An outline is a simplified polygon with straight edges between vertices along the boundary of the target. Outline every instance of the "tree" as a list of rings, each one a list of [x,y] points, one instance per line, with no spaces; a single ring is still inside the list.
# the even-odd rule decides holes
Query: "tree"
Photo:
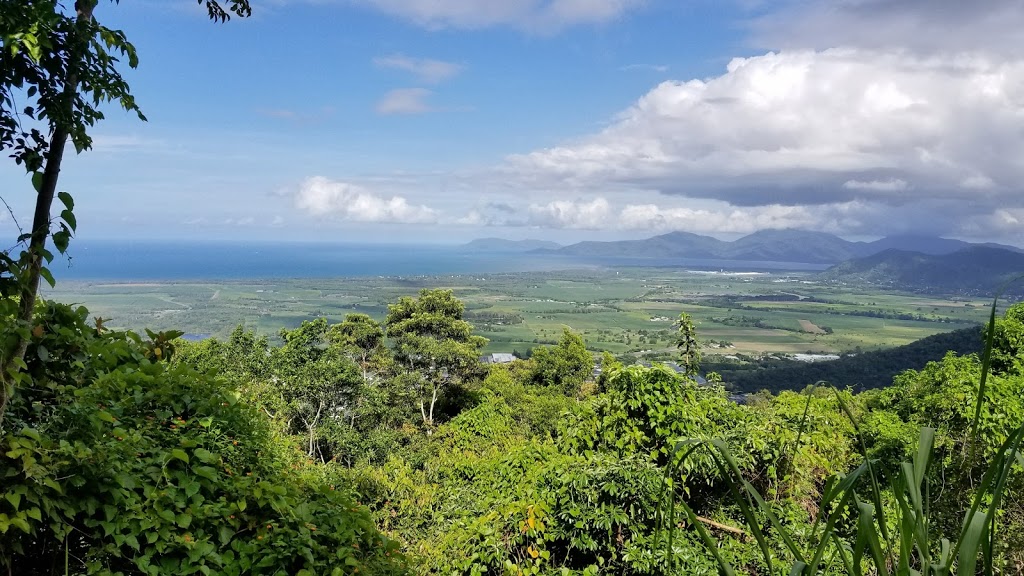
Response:
[[[593,367],[593,357],[587,350],[582,336],[564,327],[562,338],[555,347],[541,347],[534,350],[531,360],[534,364],[532,379],[534,383],[549,386],[557,387],[567,394],[574,395],[591,374]]]
[[[292,427],[301,430],[308,440],[307,454],[311,457],[319,456],[322,460],[326,460],[318,441],[318,434],[326,422],[347,422],[355,405],[361,382],[357,368],[354,363],[344,357],[336,346],[330,346],[328,340],[328,325],[326,319],[320,318],[312,321],[304,321],[298,329],[280,331],[284,344],[273,351],[273,370],[288,408],[288,419]]]
[[[1024,303],[1017,303],[1006,310],[1004,316],[996,321],[993,343],[991,365],[993,372],[998,373],[1021,372],[1024,365]]]
[[[331,326],[328,337],[331,343],[338,346],[359,363],[364,381],[368,380],[370,366],[375,357],[380,361],[382,353],[386,351],[384,344],[385,339],[383,329],[380,324],[365,314],[357,313],[347,315],[343,322]]]
[[[52,235],[55,248],[63,254],[77,226],[71,194],[56,191],[66,144],[69,138],[79,154],[92,146],[88,130],[104,117],[100,104],[115,101],[124,109],[145,119],[118,67],[121,58],[127,58],[129,68],[138,66],[137,52],[122,31],[112,30],[99,23],[93,15],[99,0],[77,0],[71,14],[60,0],[0,0],[0,147],[30,174],[36,197],[32,227],[17,240],[26,247],[16,260],[7,253],[0,255],[0,316],[14,318],[3,337],[0,364],[0,426],[8,399],[24,365],[40,277],[53,284],[52,276],[42,263],[53,259],[45,244],[51,233],[51,209],[55,196],[63,203],[58,230]],[[211,20],[225,22],[232,13],[245,18],[252,12],[247,0],[203,0],[197,2],[206,5]]]
[[[429,427],[434,425],[434,411],[438,398],[454,384],[463,381],[479,371],[479,352],[488,343],[486,339],[472,334],[472,324],[462,319],[465,305],[453,296],[452,290],[431,290],[423,289],[418,298],[404,297],[389,307],[385,323],[387,334],[392,340],[396,361],[406,368],[408,374],[416,376],[414,387],[419,399],[419,407],[423,423]]]
[[[680,353],[681,357],[680,362],[685,371],[689,376],[698,373],[702,355],[700,349],[700,345],[696,333],[696,328],[691,316],[686,313],[681,313],[677,324],[678,328],[676,340],[676,346]]]

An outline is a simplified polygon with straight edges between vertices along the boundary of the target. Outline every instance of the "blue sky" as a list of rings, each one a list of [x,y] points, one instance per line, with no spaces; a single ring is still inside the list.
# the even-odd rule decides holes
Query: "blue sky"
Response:
[[[1012,2],[991,1],[984,11],[949,0],[928,4],[903,0],[778,1],[718,0],[255,0],[253,18],[218,25],[207,22],[203,9],[190,0],[133,0],[99,5],[97,18],[126,32],[140,52],[140,68],[125,73],[149,123],[108,108],[108,119],[95,128],[95,149],[67,161],[60,186],[76,195],[82,237],[451,242],[486,236],[561,240],[641,237],[677,229],[728,237],[768,228],[798,227],[860,237],[915,232],[1024,244],[1024,197],[1018,187],[1024,167],[1024,63],[1021,10]],[[24,225],[30,213],[31,186],[12,161],[0,165],[0,190]],[[0,229],[13,232],[12,218],[3,217]]]

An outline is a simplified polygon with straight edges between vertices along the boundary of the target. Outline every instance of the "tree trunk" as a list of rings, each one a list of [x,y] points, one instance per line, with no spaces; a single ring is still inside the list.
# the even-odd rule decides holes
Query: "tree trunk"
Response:
[[[28,277],[20,292],[19,324],[27,328],[31,325],[39,284],[43,259],[42,255],[50,229],[50,212],[55,194],[65,148],[69,133],[59,122],[51,132],[41,184],[37,195],[28,250],[29,260]],[[0,430],[2,428],[5,411],[12,390],[8,390],[8,372],[16,360],[23,360],[29,343],[29,337],[19,335],[11,357],[6,360],[0,370]],[[66,100],[68,118],[73,116],[74,103],[78,93],[78,76],[72,71],[65,80],[63,96]],[[92,21],[95,0],[76,1],[77,20],[79,31]],[[76,65],[79,58],[79,54],[71,54],[68,59]]]
[[[438,395],[437,387],[433,386],[432,396],[429,409],[429,416],[428,425],[432,428],[434,424],[434,420],[433,416],[434,410]],[[428,432],[432,432],[432,430],[428,430]]]
[[[310,458],[314,458],[316,449],[315,442],[315,432],[324,407],[323,401],[320,401],[317,411],[311,423],[306,421],[309,432],[309,447],[308,454]]]

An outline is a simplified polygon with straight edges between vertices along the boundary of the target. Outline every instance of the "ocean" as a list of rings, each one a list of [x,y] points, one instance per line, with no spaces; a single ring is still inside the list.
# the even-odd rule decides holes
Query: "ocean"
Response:
[[[309,243],[131,241],[73,241],[67,258],[59,256],[49,267],[57,280],[72,280],[167,281],[263,278],[318,278],[374,276],[409,276],[522,272],[622,266],[687,267],[709,270],[817,270],[823,267],[796,263],[750,262],[700,260],[622,259],[584,260],[549,255],[509,252],[475,252],[456,246],[426,245],[384,245]]]

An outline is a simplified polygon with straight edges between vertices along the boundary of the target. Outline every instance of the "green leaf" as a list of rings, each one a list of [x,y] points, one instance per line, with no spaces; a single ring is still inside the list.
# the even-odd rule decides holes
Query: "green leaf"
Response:
[[[69,244],[71,236],[67,230],[62,230],[53,234],[53,241],[55,246],[60,253],[65,253]]]
[[[180,449],[172,449],[170,453],[171,458],[180,460],[188,464],[190,461],[189,457],[186,452]]]
[[[65,206],[67,210],[74,210],[74,201],[72,197],[69,193],[65,192],[59,192],[57,195],[58,197]]]
[[[71,210],[66,209],[61,212],[61,217],[68,225],[71,230],[74,231],[76,230],[77,224],[76,218]]]
[[[205,478],[209,480],[214,481],[218,478],[219,473],[215,468],[208,466],[199,466],[194,468],[193,467],[193,472],[198,476]]]
[[[37,193],[41,192],[42,186],[43,177],[43,173],[38,171],[33,173],[31,178],[32,184]]]
[[[45,267],[40,267],[40,276],[45,279],[51,288],[55,287],[55,280],[50,271]]]
[[[10,502],[16,512],[18,510],[20,505],[21,499],[21,495],[16,493],[12,493],[8,492],[10,493],[5,494],[5,498]]]
[[[192,515],[185,513],[181,513],[176,516],[175,520],[178,526],[182,528],[188,528],[191,523],[192,519]]]

